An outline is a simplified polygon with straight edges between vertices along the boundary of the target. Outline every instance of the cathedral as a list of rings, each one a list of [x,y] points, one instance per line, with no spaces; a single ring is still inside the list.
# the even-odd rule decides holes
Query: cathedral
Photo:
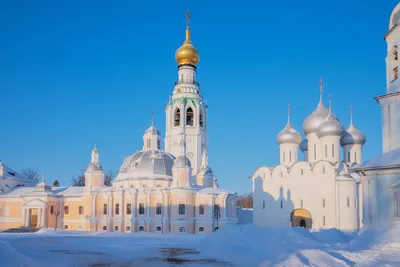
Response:
[[[236,211],[236,193],[222,189],[218,186],[216,178],[208,163],[208,107],[203,101],[199,84],[196,80],[196,67],[199,61],[199,54],[191,41],[189,22],[189,13],[184,44],[176,51],[175,57],[178,67],[178,78],[175,84],[172,97],[166,108],[166,124],[165,151],[161,149],[162,136],[153,123],[143,134],[143,149],[125,158],[117,176],[110,187],[104,185],[104,172],[100,162],[98,148],[94,148],[91,154],[91,160],[85,171],[85,187],[50,187],[45,180],[35,186],[18,174],[10,178],[9,188],[0,195],[0,229],[23,227],[74,230],[115,232],[150,232],[168,234],[209,234],[225,224],[238,222]]]
[[[400,222],[400,92],[398,48],[400,44],[400,4],[398,4],[390,16],[389,29],[384,38],[387,44],[386,71],[387,69],[386,94],[374,98],[381,105],[382,115],[383,154],[366,162],[362,161],[362,148],[366,141],[366,137],[355,125],[351,111],[350,124],[346,130],[332,111],[331,99],[328,108],[323,104],[323,82],[320,82],[320,99],[316,108],[303,122],[304,139],[291,125],[289,113],[288,123],[275,139],[280,149],[280,165],[273,167],[260,167],[251,175],[254,197],[254,222],[261,226],[276,227],[281,226],[304,227],[316,230],[334,228],[349,232],[355,232],[368,227],[386,228],[396,221]],[[304,159],[300,160],[299,149]]]

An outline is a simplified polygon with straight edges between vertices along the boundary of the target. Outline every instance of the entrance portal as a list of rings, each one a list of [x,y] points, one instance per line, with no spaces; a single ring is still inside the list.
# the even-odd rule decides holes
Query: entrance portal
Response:
[[[291,219],[292,227],[302,227],[310,229],[312,225],[312,220],[311,215],[309,211],[304,209],[295,209],[291,214]]]
[[[30,225],[31,227],[36,228],[38,224],[38,210],[36,209],[31,209],[31,220]]]

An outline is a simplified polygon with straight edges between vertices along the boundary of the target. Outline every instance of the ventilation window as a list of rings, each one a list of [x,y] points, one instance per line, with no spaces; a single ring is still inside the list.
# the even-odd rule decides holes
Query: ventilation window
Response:
[[[175,112],[174,119],[174,125],[175,127],[180,126],[180,121],[181,115],[179,107]]]
[[[161,226],[157,226],[156,228],[156,232],[161,232],[162,230]]]
[[[145,230],[144,226],[139,226],[138,229],[139,232],[144,232],[144,228]]]
[[[191,107],[189,107],[186,112],[186,124],[189,126],[194,126],[194,113]]]
[[[199,232],[204,232],[204,227],[199,227]]]

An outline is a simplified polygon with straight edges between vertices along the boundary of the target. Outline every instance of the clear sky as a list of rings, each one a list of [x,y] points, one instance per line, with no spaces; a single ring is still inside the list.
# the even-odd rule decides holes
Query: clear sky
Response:
[[[65,186],[88,165],[94,142],[100,151],[100,159],[105,169],[118,170],[125,156],[141,149],[143,132],[151,124],[151,113],[156,112],[156,126],[165,134],[165,108],[177,76],[177,66],[173,55],[184,39],[185,23],[184,11],[189,7],[192,15],[192,41],[201,54],[197,78],[201,85],[201,89],[209,104],[209,150],[210,164],[217,175],[220,186],[243,193],[251,191],[251,180],[247,178],[261,165],[274,166],[279,162],[279,151],[275,138],[287,121],[287,102],[292,105],[292,124],[301,133],[302,122],[316,107],[319,97],[318,80],[323,75],[325,83],[324,101],[327,105],[328,95],[332,93],[334,111],[346,128],[349,122],[349,105],[354,104],[354,120],[357,127],[367,135],[367,142],[364,148],[364,160],[381,154],[381,119],[380,106],[372,97],[385,93],[385,63],[386,49],[383,36],[387,32],[390,14],[398,1],[393,0],[375,1],[367,0],[285,1],[1,1],[0,6],[0,160],[17,171],[25,167],[38,168],[52,183],[56,178]]]

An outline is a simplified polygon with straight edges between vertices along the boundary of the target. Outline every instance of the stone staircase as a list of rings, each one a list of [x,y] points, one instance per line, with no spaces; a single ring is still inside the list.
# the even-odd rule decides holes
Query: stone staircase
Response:
[[[33,233],[38,231],[39,230],[41,229],[37,228],[28,228],[23,227],[19,228],[13,228],[7,229],[3,231],[0,232],[2,233]]]

